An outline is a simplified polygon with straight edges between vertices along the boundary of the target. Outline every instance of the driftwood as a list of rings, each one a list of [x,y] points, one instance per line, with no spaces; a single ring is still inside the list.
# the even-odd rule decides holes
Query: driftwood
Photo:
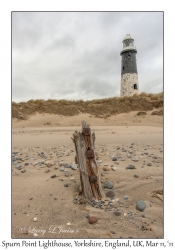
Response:
[[[76,155],[75,160],[78,165],[80,172],[80,178],[82,190],[82,193],[86,199],[90,200],[93,198],[100,200],[103,198],[103,192],[101,187],[100,176],[98,169],[98,168],[95,157],[95,134],[90,132],[91,131],[88,124],[84,121],[82,121],[82,131],[81,133],[76,131],[74,132],[73,137],[72,139],[75,145],[76,153]]]

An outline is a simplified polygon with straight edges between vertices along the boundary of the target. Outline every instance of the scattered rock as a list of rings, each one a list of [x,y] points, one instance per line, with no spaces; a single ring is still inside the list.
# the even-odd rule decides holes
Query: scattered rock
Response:
[[[126,195],[124,195],[123,199],[126,200],[128,199],[128,196]]]
[[[70,166],[72,170],[77,170],[78,168],[78,164],[72,163]]]
[[[136,207],[138,210],[142,211],[146,208],[146,204],[143,200],[139,200],[138,202],[137,200]]]
[[[21,170],[22,166],[22,164],[18,164],[16,167],[16,169]]]
[[[114,171],[118,170],[117,169],[116,167],[112,166],[111,165],[111,169]]]
[[[139,159],[137,156],[135,156],[132,158],[132,162],[133,161],[137,162]]]
[[[109,181],[108,181],[104,184],[104,188],[111,189],[113,188],[113,183]]]
[[[106,195],[108,197],[112,197],[112,199],[115,195],[114,191],[111,190],[107,192]]]
[[[151,163],[147,163],[147,166],[152,166],[152,164]]]
[[[116,232],[112,230],[111,229],[110,233],[115,234],[116,234]]]
[[[134,178],[138,178],[139,176],[135,174],[134,177]]]
[[[71,176],[73,177],[68,178],[73,181],[74,179],[75,181],[75,177]]]
[[[111,156],[112,161],[117,161],[117,158],[113,156]]]
[[[103,169],[105,171],[110,171],[111,170],[109,166],[104,166]]]
[[[99,220],[94,216],[89,216],[88,220],[89,222],[89,224],[94,224]]]
[[[101,183],[105,183],[106,179],[105,177],[101,177]]]
[[[115,210],[114,215],[119,216],[121,216],[121,212],[117,211],[116,212]]]
[[[70,164],[66,163],[65,163],[62,165],[66,168],[71,168]]]
[[[51,178],[55,178],[56,176],[56,174],[55,174],[51,176]]]
[[[50,172],[50,169],[46,169],[45,172],[46,173]]]
[[[35,223],[37,221],[37,217],[36,216],[33,220]]]
[[[127,169],[136,169],[134,165],[130,165],[125,168]]]
[[[21,173],[25,173],[26,171],[26,169],[22,169],[21,172]]]

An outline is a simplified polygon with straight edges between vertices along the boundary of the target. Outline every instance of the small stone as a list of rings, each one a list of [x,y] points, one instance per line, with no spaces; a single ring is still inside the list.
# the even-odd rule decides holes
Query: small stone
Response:
[[[72,170],[77,170],[78,168],[78,164],[72,163],[70,166]]]
[[[105,177],[101,177],[101,183],[105,183],[106,179]]]
[[[104,166],[103,169],[105,171],[110,171],[111,170],[109,166]]]
[[[113,156],[111,156],[112,161],[117,161],[117,158]]]
[[[25,164],[24,162],[24,166],[28,166],[30,164],[26,162]]]
[[[137,200],[136,206],[138,210],[142,211],[146,208],[146,204],[143,200],[139,200],[138,202]]]
[[[66,168],[71,168],[70,164],[66,163],[65,163],[62,165]]]
[[[116,167],[112,166],[111,165],[111,169],[114,171],[118,170],[117,169]]]
[[[112,234],[116,234],[116,232],[112,230],[110,231]]]
[[[88,220],[89,222],[89,224],[94,224],[99,220],[94,216],[89,216]]]
[[[104,184],[104,188],[111,189],[113,188],[113,183],[109,181],[108,181]]]
[[[37,221],[37,217],[36,216],[33,220],[35,223]]]
[[[117,211],[116,212],[115,210],[114,215],[119,216],[121,216],[121,212]]]
[[[55,174],[51,176],[51,178],[55,178],[56,176],[56,174]]]
[[[147,163],[147,166],[152,166],[152,164],[151,163]]]
[[[132,158],[132,162],[133,161],[137,162],[139,160],[137,156],[135,156]]]
[[[65,174],[65,177],[68,177],[69,176],[69,172],[65,172],[64,176]]]
[[[135,174],[134,177],[134,178],[138,178],[139,176]]]
[[[135,169],[135,166],[134,165],[130,165],[125,168],[127,169]]]
[[[128,199],[128,196],[126,195],[124,195],[123,199],[126,200]]]
[[[64,172],[62,171],[66,170],[62,167],[60,169],[60,171]]]
[[[70,177],[69,179],[73,181],[75,180],[75,177]]]
[[[16,167],[16,169],[21,170],[22,166],[22,164],[18,164]]]
[[[21,172],[21,173],[25,173],[26,171],[26,169],[22,169]]]
[[[121,161],[125,161],[125,158],[122,158]]]
[[[45,172],[46,173],[50,172],[50,169],[46,169]]]
[[[111,190],[107,192],[106,195],[108,197],[112,197],[112,199],[115,195],[114,191]]]

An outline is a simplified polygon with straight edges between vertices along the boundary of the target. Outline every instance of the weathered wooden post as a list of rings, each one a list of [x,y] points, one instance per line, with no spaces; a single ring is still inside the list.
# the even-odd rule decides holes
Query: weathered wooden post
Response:
[[[101,187],[100,176],[98,169],[97,163],[96,162],[94,149],[95,147],[94,142],[95,144],[95,134],[91,133],[91,129],[90,129],[88,124],[84,121],[82,121],[82,133],[75,131],[72,139],[75,145],[76,153],[76,160],[78,164],[80,172],[80,178],[82,190],[82,193],[86,199],[90,200],[93,198],[100,200],[103,198],[103,192]]]

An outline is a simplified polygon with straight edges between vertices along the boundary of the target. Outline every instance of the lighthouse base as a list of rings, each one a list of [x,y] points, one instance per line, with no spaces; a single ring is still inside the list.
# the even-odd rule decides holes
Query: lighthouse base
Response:
[[[121,85],[120,94],[121,98],[123,96],[132,96],[134,94],[139,94],[139,88],[138,79],[138,75],[135,73],[126,73],[121,76]]]

